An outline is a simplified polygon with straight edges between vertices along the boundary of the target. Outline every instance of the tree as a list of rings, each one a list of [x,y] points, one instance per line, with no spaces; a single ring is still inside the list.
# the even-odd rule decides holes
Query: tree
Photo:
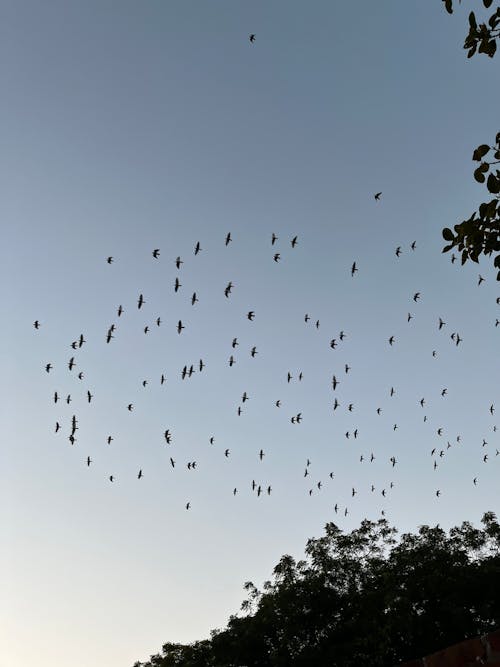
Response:
[[[261,591],[250,581],[244,585],[248,597],[242,604],[242,615],[231,615],[226,628],[212,631],[211,638],[186,645],[168,643],[146,663],[136,663],[135,667],[303,667],[324,664],[333,667],[353,667],[363,662],[382,667],[422,656],[468,638],[491,631],[500,625],[500,600],[496,592],[500,589],[500,525],[492,511],[482,517],[483,530],[477,529],[467,522],[450,530],[448,535],[439,527],[421,526],[417,534],[406,533],[396,542],[397,530],[384,519],[362,521],[360,527],[345,535],[333,522],[325,525],[325,536],[307,541],[304,560],[297,561],[290,555],[284,555],[274,568],[272,581],[266,581]]]
[[[494,265],[498,270],[496,279],[500,281],[500,220],[500,170],[490,168],[500,163],[500,132],[497,132],[494,145],[482,144],[474,150],[472,160],[480,163],[474,172],[475,181],[486,184],[487,191],[494,196],[491,200],[480,204],[478,212],[474,212],[470,218],[454,226],[454,231],[447,227],[442,230],[443,238],[449,243],[442,249],[445,253],[456,247],[461,253],[462,265],[469,259],[477,263],[481,254],[490,256],[495,252]],[[500,5],[490,16],[486,22],[478,24],[474,12],[469,13],[469,32],[465,39],[463,48],[467,50],[467,57],[470,58],[477,53],[482,53],[493,59],[497,49],[497,42],[500,38]],[[442,0],[448,13],[453,13],[453,0]],[[488,9],[493,4],[493,0],[483,0],[484,7]],[[484,159],[490,153],[490,161]]]

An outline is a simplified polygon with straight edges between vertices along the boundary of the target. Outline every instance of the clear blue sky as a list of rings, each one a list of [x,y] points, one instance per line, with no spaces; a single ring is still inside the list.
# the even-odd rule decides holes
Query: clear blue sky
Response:
[[[498,61],[479,56],[467,61],[462,45],[467,28],[467,2],[450,17],[439,2],[254,0],[37,2],[3,2],[1,52],[1,175],[2,368],[0,588],[1,665],[128,667],[160,649],[163,642],[202,639],[239,609],[247,579],[262,584],[283,552],[300,557],[307,538],[320,535],[327,520],[348,531],[384,512],[402,533],[425,523],[448,528],[466,519],[478,524],[484,510],[498,511],[499,437],[489,405],[498,409],[499,290],[490,261],[461,268],[442,253],[441,229],[468,217],[486,194],[472,179],[472,150],[498,132]],[[179,370],[201,358],[207,367],[182,382]],[[72,414],[78,415],[77,441],[71,447],[68,437]],[[273,491],[258,498],[251,488],[252,479]],[[87,342],[74,353],[69,344],[82,332]],[[333,351],[328,344],[343,329],[347,336]],[[445,450],[434,471],[431,449]],[[106,346],[106,330],[115,322],[115,338]],[[229,300],[222,294],[228,281],[235,283]],[[53,403],[54,390],[73,401]],[[174,329],[179,318],[187,325],[180,337]],[[449,337],[454,331],[464,339],[457,348]],[[147,301],[140,312],[135,305],[140,292]],[[333,373],[341,383],[334,394],[330,385]],[[162,437],[168,427],[174,438],[169,446]],[[304,419],[296,426],[289,419],[299,411]],[[66,366],[73,353],[77,366],[71,373]],[[178,272],[173,262],[179,254],[185,262]],[[250,397],[237,416],[244,390]],[[360,272],[349,276],[353,260]],[[174,294],[177,274],[183,286]]]

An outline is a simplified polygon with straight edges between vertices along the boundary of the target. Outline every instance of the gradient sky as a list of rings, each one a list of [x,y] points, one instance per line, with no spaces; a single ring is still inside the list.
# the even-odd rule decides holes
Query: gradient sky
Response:
[[[498,61],[479,56],[467,61],[462,45],[467,28],[467,2],[450,17],[440,2],[255,0],[38,2],[3,0],[0,62],[3,102],[0,112],[2,195],[0,199],[3,322],[0,355],[3,379],[1,433],[0,664],[45,667],[127,667],[159,650],[163,642],[202,639],[239,609],[247,579],[260,586],[284,552],[300,558],[307,538],[320,535],[327,520],[350,532],[363,518],[378,519],[381,509],[400,532],[415,531],[421,523],[449,527],[468,519],[478,525],[484,510],[499,511],[500,437],[488,406],[500,407],[498,391],[499,289],[490,260],[461,268],[442,253],[441,229],[468,217],[487,194],[472,178],[472,150],[498,132]],[[182,382],[179,370],[202,357],[207,369]],[[70,343],[82,332],[88,342],[75,353],[77,368],[69,372]],[[80,420],[74,447],[67,439],[72,413]],[[252,478],[273,491],[259,498],[251,490]],[[72,395],[72,405],[52,403],[53,391]],[[342,329],[348,337],[333,351],[328,344]],[[244,390],[251,396],[239,418],[236,411]],[[434,471],[431,448],[446,450]],[[116,338],[106,346],[106,330],[115,322]],[[455,347],[449,335],[458,331],[464,342]],[[333,373],[342,381],[335,394],[330,385]],[[222,294],[228,281],[235,283],[229,300]],[[303,423],[292,425],[289,417],[301,411]],[[178,336],[174,328],[181,317],[187,328]],[[140,312],[135,305],[140,292],[147,302]],[[162,439],[166,427],[173,433],[171,446]],[[173,263],[178,254],[185,262],[178,273]],[[351,279],[350,266],[355,259],[360,271]],[[229,230],[234,240],[226,249],[223,239]],[[358,427],[358,439],[343,434]],[[173,294],[177,274],[183,287]],[[333,414],[334,395],[342,404]],[[194,290],[200,303],[189,305]],[[438,316],[448,324],[439,332]]]

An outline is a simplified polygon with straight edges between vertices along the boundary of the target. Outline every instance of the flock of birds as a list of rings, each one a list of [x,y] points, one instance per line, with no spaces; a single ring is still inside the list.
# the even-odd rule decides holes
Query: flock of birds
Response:
[[[74,353],[67,361],[67,368],[70,373],[74,373],[80,382],[84,380],[84,372],[78,369],[76,354],[87,341],[81,333],[78,338],[70,343],[70,347]],[[190,378],[195,372],[202,373],[207,366],[201,357],[197,364],[185,364],[179,373],[182,380]],[[333,394],[332,409],[334,413],[340,406],[337,389],[341,382],[335,373],[330,381]],[[266,494],[271,496],[272,488],[270,484],[258,484],[253,478],[250,489],[259,497]],[[70,421],[68,439],[71,445],[75,445],[79,422],[77,415],[73,414]],[[57,389],[51,397],[55,405],[61,402],[71,405],[73,399],[71,394],[62,395]],[[445,448],[432,447],[431,453],[434,471],[438,466],[437,460],[445,456]],[[330,340],[330,349],[336,349],[347,336],[344,330]],[[118,326],[114,323],[108,327],[105,337],[105,344],[110,345]],[[241,395],[241,403],[237,408],[238,417],[242,414],[243,407],[250,397],[246,391]],[[458,345],[464,340],[456,330],[449,335],[454,345]],[[167,446],[172,444],[173,435],[170,429],[166,429],[162,435]],[[229,281],[223,291],[225,299],[230,299],[233,289],[233,282]],[[295,425],[302,423],[302,411],[290,416],[290,422]],[[141,292],[137,299],[137,308],[139,312],[147,302]],[[358,427],[351,431],[345,431],[345,438],[358,438]],[[180,318],[176,325],[176,332],[181,335],[186,326]],[[173,287],[176,294],[182,287],[179,274],[175,279]],[[353,279],[359,270],[355,260],[350,267],[350,274]],[[174,261],[176,269],[180,272],[184,263],[179,255]],[[438,331],[442,331],[447,324],[440,316],[436,324]],[[323,484],[321,480],[308,490],[310,497],[316,488],[320,491]],[[295,249],[299,244],[298,235],[290,239],[290,248]],[[185,463],[188,470],[195,470],[198,462],[189,460]],[[309,477],[311,461],[307,458],[303,475]],[[121,303],[116,310],[116,317],[121,319],[125,311]],[[199,301],[196,291],[190,296],[190,302],[193,307]],[[54,431],[57,435],[64,427],[58,419],[55,423]],[[231,352],[227,362],[230,368],[236,363],[235,355]],[[235,351],[239,344],[238,337],[232,337],[231,350]],[[230,232],[225,236],[224,243],[226,247],[234,240]],[[202,250],[200,242],[196,242],[193,252],[196,257]],[[87,388],[85,395],[86,401],[91,404],[94,396]],[[255,358],[258,353],[257,345],[250,347],[250,357]],[[157,261],[160,257],[160,248],[155,248],[152,252],[153,259]],[[422,294],[418,291],[413,293],[412,299],[414,303],[418,303]],[[249,310],[245,317],[251,322],[255,317],[255,310]],[[373,452],[368,459],[361,455],[359,461],[369,460],[370,464],[376,459]],[[49,362],[45,364],[45,373],[50,373],[55,366]],[[392,469],[397,465],[397,459],[393,454],[389,459]],[[93,460],[89,454],[84,460],[86,466],[91,467]],[[392,334],[388,339],[388,344],[392,347],[396,342],[396,337]],[[123,407],[131,413],[134,409],[134,403],[130,402]],[[271,249],[275,246],[278,236],[273,233],[271,237]],[[162,386],[168,380],[163,372],[158,380]],[[32,324],[37,331],[41,328],[41,321],[37,319]],[[266,454],[261,447],[257,455],[262,462]],[[273,259],[277,264],[281,257],[280,252],[274,252]],[[288,384],[295,378],[289,371],[285,379]],[[141,480],[145,476],[141,467],[137,473],[137,479]],[[399,245],[394,252],[398,259],[402,253],[402,249]],[[108,265],[113,265],[114,256],[109,256],[105,259]],[[352,412],[354,408],[353,403],[346,403],[347,412]],[[343,371],[347,375],[352,368],[346,362]],[[307,312],[303,318],[306,325],[312,320]],[[304,377],[301,370],[295,377],[300,383]],[[441,397],[445,397],[448,392],[447,386],[441,389]],[[156,317],[155,326],[160,327],[162,323],[161,317]],[[281,408],[282,403],[280,399],[274,401],[275,408]],[[110,446],[114,438],[109,434],[105,440]],[[211,435],[208,439],[209,445],[214,445],[216,439]],[[489,407],[489,413],[493,416],[495,408],[492,402]],[[144,334],[150,333],[150,326],[146,324],[143,329]],[[439,427],[436,431],[437,436],[443,436],[443,428]],[[419,402],[421,408],[425,407],[426,401],[424,396]],[[350,494],[353,499],[358,492],[353,486]],[[175,469],[176,461],[170,456],[170,466]],[[227,459],[230,455],[230,449],[226,448],[223,453]],[[115,474],[111,474],[108,478],[112,484],[116,479]],[[375,200],[379,202],[382,192],[374,194]],[[416,250],[416,241],[410,244],[411,252]],[[396,390],[391,386],[389,393],[390,397],[394,396]],[[185,510],[191,509],[191,500],[185,503]],[[380,494],[385,498],[388,490],[384,487]],[[375,409],[377,416],[381,414],[383,408],[379,407]],[[437,498],[441,495],[441,489],[436,489],[435,494]],[[315,320],[314,325],[319,330],[320,320]],[[483,456],[484,464],[489,460],[486,452]],[[334,506],[334,511],[338,514],[339,506],[337,502]],[[146,387],[149,380],[142,380],[142,387]],[[232,491],[233,496],[238,493],[238,488],[234,487]],[[408,311],[407,322],[414,318]],[[459,434],[456,438],[457,445],[462,440]],[[475,486],[479,479],[475,476],[472,481]],[[329,472],[329,478],[334,479],[334,472]],[[347,505],[344,509],[344,515],[349,514]],[[487,446],[487,441],[483,438],[482,447]],[[485,281],[480,275],[478,285]],[[398,424],[394,422],[393,431],[397,430]],[[395,484],[391,481],[388,488],[392,489]],[[375,492],[375,486],[371,483],[371,492]],[[436,350],[432,350],[432,357],[436,356]],[[448,440],[446,450],[452,446]],[[495,456],[499,455],[500,450],[496,449]],[[451,262],[455,262],[456,258],[452,255]],[[498,430],[495,424],[492,431]],[[422,420],[427,421],[425,413]],[[496,301],[500,305],[500,296]],[[495,326],[500,324],[497,318]]]

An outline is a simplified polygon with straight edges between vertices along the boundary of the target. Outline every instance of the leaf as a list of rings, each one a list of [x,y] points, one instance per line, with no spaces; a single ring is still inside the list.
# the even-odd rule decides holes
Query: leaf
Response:
[[[487,180],[487,187],[489,191],[493,194],[499,194],[500,192],[500,179],[490,173]]]
[[[443,0],[445,4],[445,8],[448,13],[451,14],[453,13],[452,2],[452,0]]]
[[[500,281],[500,270],[497,274],[496,280],[499,281]]]
[[[464,265],[467,259],[467,251],[465,248],[462,253],[461,260],[461,264]]]
[[[489,152],[490,148],[487,144],[482,144],[474,150],[472,159],[475,161],[481,161],[482,158]]]
[[[474,172],[474,177],[476,181],[480,183],[484,183],[485,181],[485,177],[482,172],[481,167],[478,167]]]
[[[500,269],[500,255],[497,255],[494,260],[494,267]]]
[[[483,0],[483,3],[485,8],[489,8],[491,5],[493,1],[494,0]]]
[[[472,29],[477,30],[477,25],[475,17],[474,12],[470,12],[469,17],[469,24]]]
[[[444,228],[442,231],[442,235],[445,240],[448,241],[452,241],[454,240],[454,236],[452,231],[448,228]]]
[[[449,252],[447,251],[451,250],[454,246],[453,242],[452,244],[447,245],[442,249],[442,253]]]

